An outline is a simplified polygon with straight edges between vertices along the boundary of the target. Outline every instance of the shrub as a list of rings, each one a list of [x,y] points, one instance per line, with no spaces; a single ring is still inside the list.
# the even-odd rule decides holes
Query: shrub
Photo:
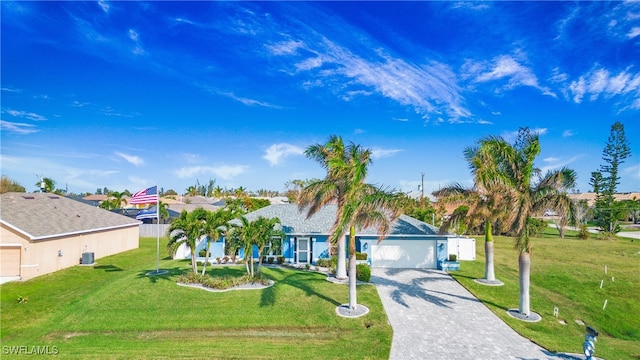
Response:
[[[581,224],[577,236],[580,239],[589,239],[591,234],[590,234],[588,230],[588,226],[585,224]]]
[[[283,264],[285,260],[284,256],[278,256],[277,259],[277,263],[279,264]]]
[[[527,219],[526,230],[527,231],[529,236],[535,236],[541,234],[547,227],[547,223],[543,220],[535,218],[529,218]]]
[[[316,261],[316,265],[320,267],[331,268],[332,264],[332,263],[331,259],[327,258],[321,258]]]
[[[365,264],[357,264],[356,267],[356,276],[357,280],[365,282],[370,282],[371,272],[369,265]]]
[[[221,259],[222,258],[218,257],[217,256],[216,261],[219,265],[221,263]]]
[[[356,253],[356,260],[367,260],[367,253],[357,252]]]
[[[449,261],[457,261],[457,255],[455,254],[450,254],[449,257]]]
[[[198,256],[201,257],[205,257],[206,255],[206,249],[203,249],[199,251]]]
[[[224,263],[227,263],[229,261],[229,257],[228,256],[224,256],[222,260],[223,260]]]
[[[269,264],[273,264],[274,262],[274,257],[268,257],[267,259],[267,263]]]

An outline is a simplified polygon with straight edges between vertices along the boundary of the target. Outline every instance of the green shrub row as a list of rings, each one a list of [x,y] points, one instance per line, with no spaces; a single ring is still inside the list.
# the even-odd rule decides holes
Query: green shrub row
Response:
[[[367,260],[367,253],[356,252],[356,260]]]
[[[238,286],[248,284],[259,283],[263,285],[269,285],[269,281],[258,276],[251,277],[248,274],[241,277],[212,277],[209,275],[195,274],[190,272],[180,276],[177,281],[184,284],[199,284],[205,287],[221,290],[227,289]]]

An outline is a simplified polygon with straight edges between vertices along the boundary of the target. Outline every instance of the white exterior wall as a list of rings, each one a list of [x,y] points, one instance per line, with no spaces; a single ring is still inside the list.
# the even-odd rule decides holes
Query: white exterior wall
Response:
[[[453,254],[456,255],[458,260],[476,260],[476,244],[475,239],[471,238],[463,237],[457,237],[453,238],[448,238],[448,254],[451,255]]]

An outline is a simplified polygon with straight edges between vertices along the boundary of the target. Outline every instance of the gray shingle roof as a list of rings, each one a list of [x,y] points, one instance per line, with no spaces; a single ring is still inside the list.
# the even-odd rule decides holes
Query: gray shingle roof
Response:
[[[306,210],[299,211],[297,204],[275,204],[257,210],[246,215],[246,218],[251,221],[255,220],[261,216],[267,218],[278,217],[281,223],[286,234],[329,234],[331,228],[335,220],[337,209],[337,205],[326,205],[310,218],[308,220]],[[438,235],[438,229],[433,226],[406,215],[402,215],[392,224],[392,229],[389,235]],[[356,230],[358,235],[377,235],[376,227]]]
[[[35,240],[63,235],[133,226],[138,226],[142,222],[99,208],[95,207],[58,195],[47,193],[5,193],[0,196],[0,222],[28,236],[31,240]]]

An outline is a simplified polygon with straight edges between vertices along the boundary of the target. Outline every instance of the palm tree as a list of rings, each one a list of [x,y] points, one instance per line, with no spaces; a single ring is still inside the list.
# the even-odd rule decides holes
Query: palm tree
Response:
[[[223,188],[219,187],[221,186],[216,186],[213,190],[213,195],[214,197],[219,199],[223,197],[225,193]]]
[[[244,256],[247,273],[251,278],[260,273],[262,259],[261,255],[266,245],[275,237],[284,238],[284,233],[280,230],[276,229],[276,225],[280,223],[279,218],[268,218],[260,217],[254,221],[250,221],[244,216],[240,216],[239,223],[232,223],[231,237],[241,241],[244,248]],[[259,262],[257,270],[254,272],[253,246],[255,245],[259,251]]]
[[[342,138],[336,135],[331,135],[326,144],[315,144],[308,147],[304,152],[307,157],[320,163],[322,167],[326,169],[327,175],[325,179],[316,179],[303,188],[298,198],[298,206],[301,210],[307,207],[307,219],[312,216],[328,203],[337,202],[339,211],[344,208],[345,197],[348,184],[345,178],[341,177],[337,170],[346,166],[346,158],[347,156]],[[338,259],[336,273],[336,278],[343,279],[347,278],[346,267],[346,242],[345,244],[346,229],[338,229],[338,221],[337,218],[330,232],[329,242],[334,246],[337,244],[338,251],[337,255]]]
[[[474,187],[466,188],[459,184],[451,185],[434,192],[434,196],[446,203],[461,203],[470,207],[466,214],[469,228],[477,228],[484,222],[485,240],[484,248],[485,254],[485,276],[480,283],[496,284],[502,283],[495,278],[494,259],[493,223],[503,227],[508,217],[507,206],[510,202],[509,193],[495,178],[491,173],[496,171],[496,165],[493,161],[492,153],[482,148],[482,140],[479,146],[468,147],[464,149],[464,156],[474,177]],[[497,230],[506,230],[500,228]]]
[[[540,152],[539,135],[531,133],[528,128],[521,128],[514,144],[509,144],[501,137],[488,137],[480,140],[479,156],[484,159],[490,161],[484,168],[485,172],[479,176],[485,176],[483,182],[499,184],[511,200],[508,206],[510,230],[515,237],[514,247],[518,252],[520,295],[519,314],[526,317],[530,316],[530,300],[529,296],[530,278],[530,267],[532,246],[527,227],[527,221],[534,214],[548,207],[556,209],[568,209],[573,205],[566,191],[574,187],[576,180],[576,172],[567,168],[548,172],[542,176],[539,169],[534,167],[534,160]]]
[[[207,265],[210,253],[210,243],[218,241],[223,236],[224,236],[227,230],[227,225],[229,221],[235,217],[235,213],[227,209],[223,208],[215,211],[214,212],[208,211],[205,216],[205,227],[204,231],[207,236],[206,251],[204,264],[202,272],[203,276],[206,271],[206,265]]]
[[[344,243],[346,232],[349,231],[349,310],[355,310],[357,305],[356,278],[356,256],[355,235],[356,227],[365,228],[377,225],[380,236],[379,241],[390,231],[392,222],[400,215],[402,196],[365,183],[368,167],[372,163],[370,150],[352,143],[345,147],[341,137],[333,135],[325,145],[312,145],[304,152],[307,156],[321,163],[327,171],[327,175],[325,179],[313,182],[304,188],[300,196],[299,208],[308,208],[308,217],[312,215],[329,202],[336,201],[337,205],[336,221],[332,227],[329,239],[332,243]],[[340,261],[344,261],[344,255],[340,254],[341,245],[338,245],[338,272],[340,268]],[[335,277],[340,278],[339,272]]]
[[[191,212],[182,211],[179,217],[173,220],[167,231],[169,237],[169,241],[167,247],[170,252],[173,256],[180,245],[184,244],[190,249],[192,267],[194,274],[198,273],[196,254],[197,243],[202,236],[207,235],[207,227],[206,220],[208,211],[201,208],[199,208]]]
[[[159,224],[161,219],[164,220],[168,220],[170,215],[167,207],[167,204],[161,201],[159,201],[159,215],[160,219],[157,220]]]

